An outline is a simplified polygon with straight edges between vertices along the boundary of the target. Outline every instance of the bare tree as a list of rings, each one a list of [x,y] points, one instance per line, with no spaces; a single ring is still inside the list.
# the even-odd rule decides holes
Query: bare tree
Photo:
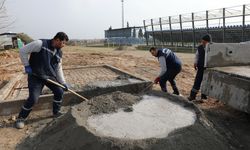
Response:
[[[7,11],[5,5],[6,0],[0,0],[0,32],[4,32],[8,31],[10,27],[14,22],[7,13]]]

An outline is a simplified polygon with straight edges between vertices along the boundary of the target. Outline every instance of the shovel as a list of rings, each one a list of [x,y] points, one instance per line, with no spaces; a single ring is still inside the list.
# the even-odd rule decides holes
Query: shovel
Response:
[[[142,90],[141,90],[139,94],[142,94],[143,93],[150,88],[156,83],[153,82],[151,83]]]
[[[42,78],[37,75],[33,73],[32,75],[41,79],[43,79],[50,83],[51,83],[64,89],[66,88],[61,84],[57,82],[50,79],[46,79]],[[88,99],[82,96],[74,91],[70,89],[68,89],[68,91],[77,96],[85,101],[90,101]]]
[[[82,96],[74,91],[70,89],[68,89],[68,91],[77,96],[85,101],[90,101],[88,99]],[[51,83],[60,87],[64,89],[66,88],[61,84],[50,79],[44,79],[48,82]]]

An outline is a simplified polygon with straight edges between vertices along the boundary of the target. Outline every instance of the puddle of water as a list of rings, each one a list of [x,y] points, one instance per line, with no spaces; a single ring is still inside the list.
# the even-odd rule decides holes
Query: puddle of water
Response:
[[[103,136],[113,137],[118,138],[135,139],[158,138],[162,138],[167,136],[168,134],[176,129],[188,126],[194,124],[196,119],[196,115],[194,112],[183,107],[166,99],[158,97],[145,95],[141,101],[133,106],[133,112],[124,112],[123,110],[119,110],[117,113],[109,114],[104,114],[100,115],[90,116],[87,121],[91,131]]]

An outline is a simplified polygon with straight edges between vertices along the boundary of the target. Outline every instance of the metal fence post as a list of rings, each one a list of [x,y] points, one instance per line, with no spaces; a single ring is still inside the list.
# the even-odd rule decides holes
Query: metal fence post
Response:
[[[194,13],[192,13],[192,22],[193,36],[193,51],[195,49],[196,45],[195,33],[195,29],[194,18]]]
[[[244,5],[243,5],[243,10],[242,23],[242,40],[240,41],[244,42],[245,40],[245,10],[246,6]]]
[[[209,18],[208,9],[206,12],[206,30],[208,34],[209,32]]]
[[[173,36],[172,29],[171,20],[171,16],[169,16],[169,22],[170,34],[170,38],[171,46],[173,46]]]
[[[225,27],[226,29],[225,24],[225,8],[223,8],[223,39],[222,41],[224,44],[225,40]]]
[[[148,33],[147,32],[145,20],[143,20],[144,28],[144,33],[146,41],[147,47],[148,45]]]
[[[182,48],[184,46],[183,39],[183,35],[182,22],[182,17],[183,16],[179,15],[180,26],[181,38],[181,42]]]
[[[162,21],[160,17],[159,20],[160,26],[161,38],[162,48],[164,45],[164,37],[163,39],[164,35],[163,37],[162,25]]]
[[[153,39],[154,46],[156,46],[155,38],[154,27],[153,23],[153,19],[151,19],[151,25],[152,29]]]

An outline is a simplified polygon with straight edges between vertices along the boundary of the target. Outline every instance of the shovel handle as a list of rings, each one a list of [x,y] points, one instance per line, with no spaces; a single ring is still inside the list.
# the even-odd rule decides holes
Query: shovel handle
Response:
[[[36,77],[47,81],[48,82],[58,86],[64,89],[66,88],[61,84],[50,79],[46,79],[42,78],[36,74],[34,73],[31,74]],[[85,101],[90,101],[88,99],[82,96],[74,91],[70,89],[68,89],[68,91],[79,97]]]
[[[155,84],[153,82],[151,83],[142,90],[141,91],[140,93],[143,93],[147,90],[152,86]]]
[[[79,97],[85,101],[88,101],[88,99],[82,96],[74,91],[70,89],[68,89],[68,91]],[[46,81],[47,81],[62,88],[65,89],[65,87],[61,84],[50,79],[46,79]]]

